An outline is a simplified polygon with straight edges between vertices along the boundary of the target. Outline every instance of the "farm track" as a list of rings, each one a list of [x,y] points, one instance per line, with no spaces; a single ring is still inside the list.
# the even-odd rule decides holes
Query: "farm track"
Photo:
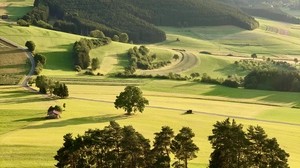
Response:
[[[227,117],[237,119],[241,119],[250,121],[254,121],[268,123],[275,124],[279,124],[293,126],[299,126],[300,128],[300,124],[294,123],[284,122],[280,121],[268,120],[258,119],[254,118],[246,117],[231,115],[222,114],[210,112],[198,111],[193,110],[194,115],[195,114],[198,114],[212,116],[223,117]],[[74,97],[69,97],[69,99],[81,100],[84,101],[97,102],[113,104],[115,102],[103,100],[90,99],[86,98]],[[177,111],[184,113],[187,109],[182,109],[166,107],[156,106],[148,106],[146,107],[157,109],[163,109]]]

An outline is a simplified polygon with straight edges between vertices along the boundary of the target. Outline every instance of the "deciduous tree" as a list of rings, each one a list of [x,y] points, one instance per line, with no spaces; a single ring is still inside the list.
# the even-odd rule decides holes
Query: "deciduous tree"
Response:
[[[36,46],[34,42],[32,41],[26,41],[25,45],[28,49],[28,51],[33,52],[34,51]]]
[[[123,108],[127,114],[131,114],[133,112],[138,112],[136,111],[142,112],[144,111],[145,105],[149,105],[149,101],[145,98],[144,99],[142,91],[137,87],[133,86],[127,86],[124,90],[124,92],[121,92],[116,98],[115,103],[114,101],[115,108]]]

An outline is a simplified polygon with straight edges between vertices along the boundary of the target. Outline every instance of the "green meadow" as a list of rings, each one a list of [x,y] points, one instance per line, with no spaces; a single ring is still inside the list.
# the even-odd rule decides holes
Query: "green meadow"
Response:
[[[227,117],[234,118],[246,128],[250,125],[261,125],[270,137],[276,137],[281,147],[290,154],[289,163],[292,168],[300,167],[300,148],[299,144],[300,124],[300,110],[296,108],[300,106],[300,93],[237,89],[186,81],[181,81],[146,79],[119,79],[111,76],[116,73],[121,72],[128,63],[126,53],[128,49],[140,45],[127,44],[115,42],[92,50],[90,54],[92,58],[97,57],[101,62],[99,72],[106,76],[87,76],[73,71],[72,47],[74,42],[85,37],[77,35],[42,29],[34,26],[22,27],[5,22],[0,24],[0,36],[23,46],[28,39],[34,41],[36,45],[36,52],[46,56],[47,62],[42,74],[66,83],[69,89],[70,97],[66,99],[56,99],[43,95],[28,91],[17,86],[0,86],[0,167],[14,168],[25,167],[54,167],[55,161],[53,157],[62,145],[63,137],[66,133],[81,134],[86,130],[92,128],[102,128],[112,120],[116,120],[120,125],[131,125],[146,137],[152,140],[155,132],[160,131],[161,126],[167,125],[173,128],[176,133],[183,126],[191,127],[196,135],[194,141],[199,147],[198,157],[190,162],[190,168],[207,167],[209,156],[212,151],[208,139],[215,122],[226,119]],[[263,56],[275,59],[294,59],[300,52],[300,26],[272,21],[259,18],[260,28],[252,31],[247,31],[232,26],[179,28],[159,27],[167,33],[167,40],[160,43],[146,45],[152,52],[157,54],[157,61],[163,61],[172,60],[172,56],[179,53],[171,49],[183,49],[197,57],[198,61],[196,65],[182,72],[181,75],[189,75],[194,72],[205,73],[213,77],[225,78],[229,75],[245,76],[245,72],[236,70],[233,66],[233,62],[245,58],[250,58],[251,53],[257,53],[259,59]],[[117,95],[123,90],[126,85],[134,85],[139,86],[150,103],[143,113],[139,113],[131,116],[124,115],[124,111],[115,109],[113,103]],[[17,1],[7,1],[1,0],[0,4],[8,4],[5,10],[1,8],[0,12],[8,12],[12,19],[25,13],[32,7],[32,0]],[[44,120],[48,106],[61,105],[66,102],[66,109],[59,120]],[[183,115],[187,109],[192,109],[195,113],[191,115]],[[211,54],[203,54],[204,51]]]

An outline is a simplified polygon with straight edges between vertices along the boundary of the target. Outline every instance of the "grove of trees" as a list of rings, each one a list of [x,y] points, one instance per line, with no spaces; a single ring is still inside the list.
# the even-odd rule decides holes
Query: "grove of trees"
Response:
[[[143,92],[138,87],[134,86],[126,86],[123,92],[120,93],[116,98],[115,102],[114,103],[116,109],[120,108],[124,109],[127,114],[131,114],[133,112],[138,112],[136,111],[143,112],[145,107],[145,106],[149,104],[149,101],[145,98],[143,96]]]
[[[36,46],[34,42],[32,41],[26,41],[25,45],[28,49],[28,51],[33,52],[34,51]]]
[[[36,87],[38,87],[40,93],[45,94],[49,93],[51,95],[53,94],[61,98],[67,98],[69,96],[68,87],[63,83],[59,82],[47,77],[48,76],[40,75],[42,76],[37,76],[35,81],[36,83]]]
[[[89,53],[91,49],[99,47],[105,45],[109,44],[111,41],[109,38],[105,37],[104,38],[90,39],[80,39],[80,41],[76,41],[73,46],[73,53],[75,65],[76,66],[74,66],[76,70],[78,65],[81,69],[85,69],[89,67],[91,62]]]
[[[182,167],[187,168],[188,162],[186,161],[196,158],[196,153],[199,149],[193,142],[194,134],[191,129],[184,126],[176,136],[169,126],[163,126],[160,132],[155,133],[154,144],[151,149],[150,140],[145,138],[142,134],[138,132],[131,126],[127,126],[121,127],[116,121],[111,121],[110,124],[103,129],[90,129],[85,132],[84,135],[79,135],[73,138],[72,134],[66,134],[64,137],[64,141],[63,146],[59,149],[54,157],[57,162],[55,166],[60,168],[67,167],[90,167],[113,168],[169,168],[171,164],[171,154],[172,152],[178,161],[173,162],[177,168]],[[178,162],[182,160],[185,162]]]
[[[208,137],[209,140],[212,145],[213,151],[210,156],[209,168],[246,168],[253,167],[280,168],[288,168],[288,160],[289,154],[285,152],[282,148],[280,148],[276,138],[269,138],[262,127],[258,126],[249,126],[246,133],[243,129],[243,124],[237,124],[235,120],[230,121],[228,117],[225,121],[218,121],[214,126],[212,132],[213,134]]]

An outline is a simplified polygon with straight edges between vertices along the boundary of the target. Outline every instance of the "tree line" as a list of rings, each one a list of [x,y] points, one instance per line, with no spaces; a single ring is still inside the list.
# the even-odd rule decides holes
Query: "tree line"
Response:
[[[86,0],[87,1],[71,0],[60,1],[58,0],[35,0],[34,5],[34,9],[23,17],[25,21],[37,23],[41,19],[43,24],[48,22],[49,18],[55,19],[55,23],[52,25],[54,29],[78,34],[87,35],[91,31],[97,29],[101,30],[110,37],[118,35],[122,32],[127,33],[133,42],[157,42],[165,40],[166,36],[164,32],[153,25],[164,26],[174,26],[178,27],[197,26],[220,25],[234,25],[246,29],[251,30],[258,27],[258,23],[253,17],[249,16],[237,9],[214,1],[196,0],[180,1],[182,0],[163,0],[165,1],[155,0],[142,1],[134,0],[110,0],[106,1]]]
[[[113,167],[120,168],[168,168],[171,166],[177,168],[188,168],[188,161],[197,158],[197,154],[199,147],[194,143],[193,139],[195,134],[190,127],[182,127],[175,136],[173,129],[168,126],[163,126],[160,132],[154,133],[153,145],[150,145],[150,140],[145,138],[142,134],[138,132],[131,126],[127,126],[121,127],[116,121],[111,121],[110,124],[102,129],[89,129],[82,135],[78,135],[74,138],[70,132],[64,136],[64,141],[63,146],[59,149],[54,157],[57,162],[56,167],[94,167],[109,168]],[[242,124],[237,124],[234,119],[232,122],[229,118],[223,121],[218,121],[213,125],[212,134],[208,138],[212,146],[213,151],[210,156],[209,168],[225,168],[258,167],[289,168],[288,161],[289,154],[284,151],[279,145],[276,138],[269,138],[263,128],[259,126],[250,126],[245,133]],[[174,161],[171,157],[172,153],[174,157]]]

